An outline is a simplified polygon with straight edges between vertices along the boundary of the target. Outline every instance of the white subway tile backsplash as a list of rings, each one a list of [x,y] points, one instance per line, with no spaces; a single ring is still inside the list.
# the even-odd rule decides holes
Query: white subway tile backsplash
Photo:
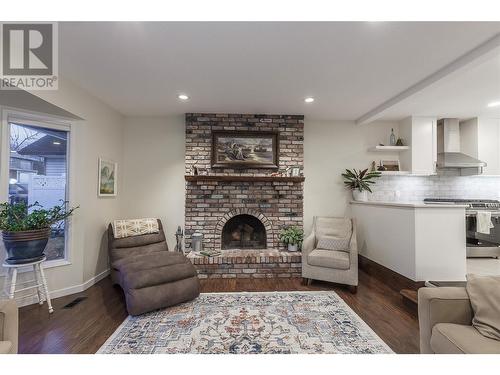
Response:
[[[373,201],[420,201],[426,198],[454,198],[477,199],[500,199],[500,177],[478,176],[459,176],[457,172],[449,171],[445,171],[436,176],[383,176],[378,179],[376,184],[372,188],[373,192],[369,199]]]

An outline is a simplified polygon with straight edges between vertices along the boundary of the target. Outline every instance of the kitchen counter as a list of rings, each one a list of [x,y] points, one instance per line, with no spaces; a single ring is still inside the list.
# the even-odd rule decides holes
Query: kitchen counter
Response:
[[[419,208],[455,208],[464,209],[468,206],[465,205],[445,204],[435,204],[437,203],[430,204],[426,204],[422,201],[415,202],[393,201],[351,201],[350,203],[354,205],[382,206],[404,207]]]
[[[460,281],[465,280],[466,268],[466,244],[465,205],[435,204],[425,204],[421,202],[364,202],[352,201],[351,205],[352,217],[356,219],[357,227],[359,252],[363,256],[414,281],[440,280],[445,281]]]

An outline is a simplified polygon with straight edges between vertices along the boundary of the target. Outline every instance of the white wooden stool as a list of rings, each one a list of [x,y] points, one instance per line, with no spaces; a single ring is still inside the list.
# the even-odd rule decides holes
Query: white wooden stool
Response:
[[[45,257],[40,260],[33,262],[21,264],[12,264],[4,263],[3,267],[7,268],[11,281],[9,291],[9,298],[14,300],[16,292],[20,292],[36,288],[39,304],[42,305],[45,299],[48,305],[49,313],[53,313],[53,309],[42,264],[46,259]],[[17,283],[18,268],[33,266],[34,279],[21,283]],[[16,289],[16,285],[25,285],[27,284],[31,284],[20,289]]]

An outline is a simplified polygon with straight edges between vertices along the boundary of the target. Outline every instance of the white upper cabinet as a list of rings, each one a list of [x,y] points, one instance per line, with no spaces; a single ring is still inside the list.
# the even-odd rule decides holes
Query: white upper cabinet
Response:
[[[483,170],[483,175],[500,175],[500,119],[480,118],[471,119],[466,121],[460,122],[461,151],[466,154],[474,157],[488,164]]]
[[[437,118],[433,117],[421,117],[413,116],[405,119],[401,122],[399,132],[401,137],[410,147],[409,151],[401,152],[400,156],[401,170],[408,170],[411,174],[422,175],[431,175],[436,173],[437,151],[437,135],[436,130]]]

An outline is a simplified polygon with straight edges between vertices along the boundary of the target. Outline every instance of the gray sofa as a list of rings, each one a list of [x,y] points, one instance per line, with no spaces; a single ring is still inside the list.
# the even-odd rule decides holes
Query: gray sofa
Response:
[[[0,300],[0,354],[16,354],[18,350],[18,310],[15,300]]]
[[[420,335],[420,351],[424,354],[434,353],[449,354],[500,354],[500,341],[488,338],[479,333],[477,329],[472,326],[473,310],[466,289],[461,287],[436,287],[431,288],[420,288],[418,292],[418,308]]]
[[[108,228],[108,242],[112,281],[123,289],[129,314],[137,315],[161,308],[167,307],[194,299],[199,295],[199,282],[196,270],[190,261],[181,253],[168,251],[166,240],[161,221],[158,219],[159,233],[141,235],[123,238],[114,238],[112,224]]]
[[[351,287],[351,291],[355,293],[358,283],[358,253],[356,235],[356,224],[354,220],[349,218],[325,217],[314,217],[312,233],[305,239],[302,248],[302,276],[309,281],[313,279],[345,284]],[[322,236],[350,237],[349,247],[347,251],[324,250],[316,248],[317,239]]]

